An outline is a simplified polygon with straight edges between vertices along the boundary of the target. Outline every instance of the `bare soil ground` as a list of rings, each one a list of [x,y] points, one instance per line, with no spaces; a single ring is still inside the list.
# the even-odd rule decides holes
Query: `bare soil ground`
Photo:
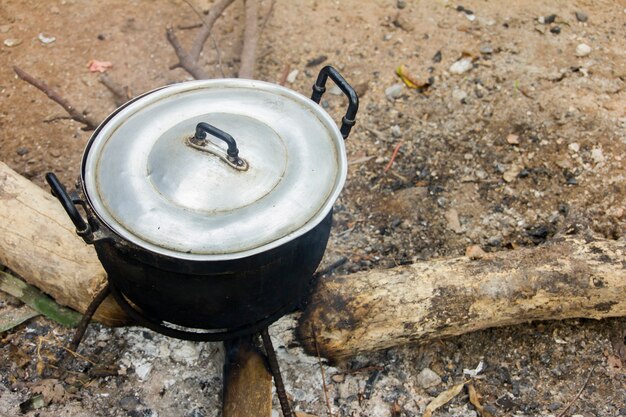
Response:
[[[477,244],[487,251],[503,251],[540,244],[558,233],[590,232],[609,239],[625,239],[626,78],[626,2],[577,0],[507,2],[463,1],[464,12],[448,1],[278,0],[260,39],[257,78],[276,83],[286,71],[299,70],[289,87],[308,95],[318,70],[325,64],[334,64],[362,95],[358,123],[347,143],[350,177],[335,209],[336,217],[325,265],[345,256],[348,261],[334,272],[343,274],[370,268],[382,268],[444,256],[462,256],[469,245]],[[197,23],[198,18],[184,1],[6,1],[0,2],[0,160],[43,187],[44,173],[52,170],[68,185],[78,176],[82,150],[90,135],[77,123],[62,118],[62,109],[12,73],[15,64],[43,80],[100,121],[115,108],[111,94],[86,67],[90,58],[113,62],[110,76],[137,93],[190,78],[182,69],[168,69],[177,59],[165,38],[165,27]],[[626,319],[599,321],[578,320],[540,323],[483,331],[428,345],[404,347],[326,367],[328,392],[334,416],[419,416],[433,396],[465,378],[463,370],[485,364],[474,383],[493,415],[556,415],[609,416],[626,415]],[[55,348],[51,340],[66,339],[71,332],[39,317],[0,337],[0,416],[219,416],[222,346],[174,341],[137,328],[109,329],[94,324],[82,352],[96,364],[77,362],[72,376],[62,381],[46,379],[37,366]],[[293,339],[293,318],[289,316],[272,328],[296,409],[327,416],[317,358],[305,357]],[[223,65],[220,72],[216,50],[208,42],[202,60],[213,77],[236,75],[243,29],[243,5],[238,0],[213,28]],[[464,394],[436,413],[442,416],[476,416]],[[403,82],[394,73],[403,64],[417,80],[432,80],[423,91],[393,85]],[[338,119],[345,108],[344,98],[329,91],[321,104]],[[443,381],[427,388],[417,376],[426,367],[436,372]],[[465,55],[471,60],[471,70],[455,75],[450,66]],[[28,412],[28,401],[37,391],[44,391],[45,406]],[[192,41],[194,29],[176,31],[184,43]],[[586,56],[577,56],[577,45],[585,43],[592,49]],[[0,311],[17,302],[2,295]],[[539,16],[557,15],[553,23],[539,23]],[[263,19],[270,8],[270,0],[260,2]],[[574,12],[583,12],[589,19],[581,23]],[[204,0],[195,3],[206,10],[212,2]],[[388,172],[384,171],[397,147],[397,154]],[[45,45],[37,35],[56,39]]]

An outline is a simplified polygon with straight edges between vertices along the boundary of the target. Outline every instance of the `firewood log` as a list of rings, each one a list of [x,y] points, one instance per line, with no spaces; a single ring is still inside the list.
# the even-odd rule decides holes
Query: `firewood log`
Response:
[[[76,235],[74,227],[67,215],[57,200],[50,194],[17,173],[0,161],[0,263],[20,275],[23,279],[51,296],[60,304],[68,306],[82,313],[106,281],[106,274],[98,260],[95,250]],[[125,315],[116,303],[109,297],[97,310],[94,319],[111,326],[127,323]]]
[[[250,338],[243,338],[224,342],[225,350],[223,403],[222,412],[222,417],[270,417],[272,413],[272,376],[265,365],[265,359],[257,349]]]
[[[374,270],[343,276],[329,276],[320,281],[307,308],[298,324],[299,339],[309,353],[315,355],[315,341],[324,357],[335,360],[409,343],[426,341],[492,327],[518,324],[531,321],[573,318],[591,318],[596,319],[626,315],[626,242],[577,237],[562,237],[545,246],[492,253],[479,260],[471,260],[467,257],[435,260],[384,270]]]

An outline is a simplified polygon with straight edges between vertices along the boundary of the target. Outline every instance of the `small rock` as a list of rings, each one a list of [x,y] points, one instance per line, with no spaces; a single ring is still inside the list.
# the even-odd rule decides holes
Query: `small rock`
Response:
[[[403,9],[405,8],[407,4],[406,5],[406,0],[397,0],[396,5],[397,8],[399,9]]]
[[[442,55],[441,50],[438,50],[435,54],[432,59],[433,63],[437,63],[441,62],[442,58]]]
[[[589,45],[582,43],[576,47],[575,55],[579,57],[583,57],[587,56],[591,53],[592,49]]]
[[[520,145],[519,136],[514,134],[509,134],[506,139],[507,143],[511,144],[512,145]]]
[[[472,59],[469,57],[465,57],[455,62],[450,66],[449,71],[453,74],[462,74],[470,70],[473,66]]]
[[[3,25],[0,25],[0,33],[8,33],[10,31],[11,27],[11,25],[7,24]]]
[[[599,163],[603,162],[605,159],[601,148],[593,148],[591,152],[591,156],[594,161],[594,162]]]
[[[398,83],[391,86],[386,89],[385,92],[387,99],[392,100],[396,99],[402,96],[404,89],[404,84],[402,84]]]
[[[14,47],[20,45],[22,42],[22,40],[17,38],[9,38],[4,40],[4,45],[8,47]]]
[[[200,409],[196,408],[194,408],[191,412],[186,415],[185,417],[205,417],[205,415]]]
[[[470,21],[474,21],[476,18],[477,17],[473,14],[465,14],[465,17]]]
[[[137,397],[133,396],[126,396],[121,399],[120,398],[119,404],[121,408],[127,411],[129,411],[136,410],[140,404],[140,402]]]
[[[196,344],[189,342],[183,342],[182,346],[176,349],[172,350],[170,357],[177,362],[185,362],[190,364],[196,361],[199,357],[200,353],[198,349]]]
[[[456,88],[452,91],[452,95],[453,97],[456,101],[462,101],[466,99],[468,95],[465,91],[464,91],[460,89]]]
[[[483,258],[486,254],[486,252],[478,245],[473,245],[466,248],[466,256],[473,260],[479,259]]]
[[[579,22],[583,22],[583,23],[588,21],[588,15],[583,12],[579,11],[576,11],[575,14],[576,17]]]
[[[503,173],[503,179],[508,183],[509,183],[515,180],[521,170],[521,168],[517,166],[513,166]]]
[[[493,47],[489,44],[485,44],[480,47],[480,53],[485,54],[492,54],[493,52]]]
[[[60,11],[59,7],[55,6],[53,6],[50,8],[50,12],[53,14],[59,14],[60,12]]]
[[[449,209],[445,214],[445,218],[447,222],[447,227],[451,230],[458,234],[460,234],[463,232],[463,228],[461,226],[457,210],[455,209]]]
[[[398,14],[398,16],[394,19],[393,24],[397,27],[408,32],[414,31],[415,25],[412,20],[407,17],[403,14]]]
[[[295,82],[296,78],[299,73],[299,70],[295,69],[296,70],[292,70],[288,75],[286,79],[287,82],[291,84]]]
[[[550,28],[550,32],[554,34],[560,34],[561,30],[560,26],[552,26],[554,27]]]
[[[331,380],[335,383],[341,383],[345,381],[345,374],[339,373],[340,374],[335,374],[331,376]]]
[[[526,233],[532,238],[535,243],[539,243],[545,241],[549,235],[550,233],[550,228],[547,226],[543,225],[539,225],[539,226],[532,227],[528,229]]]
[[[417,385],[424,389],[430,388],[439,385],[442,381],[440,376],[429,368],[425,368],[417,375],[416,379]]]
[[[148,362],[144,362],[134,367],[136,368],[135,369],[135,374],[136,372],[138,378],[143,381],[146,380],[152,369],[152,364]]]
[[[23,156],[27,154],[29,151],[29,149],[25,147],[19,147],[16,152],[19,156]]]
[[[580,149],[580,145],[578,143],[574,142],[568,145],[568,149],[574,153],[578,153]]]
[[[399,138],[402,136],[402,132],[399,126],[397,125],[393,125],[390,130],[393,137],[398,138]]]
[[[540,16],[538,19],[539,23],[548,25],[554,22],[557,16],[555,15],[557,14],[550,14],[552,15],[544,16]]]
[[[56,38],[53,36],[48,36],[43,33],[39,33],[38,38],[42,44],[50,44],[54,42],[55,42]]]
[[[55,158],[58,158],[62,155],[61,151],[55,148],[53,150],[52,148],[49,152],[50,155]]]

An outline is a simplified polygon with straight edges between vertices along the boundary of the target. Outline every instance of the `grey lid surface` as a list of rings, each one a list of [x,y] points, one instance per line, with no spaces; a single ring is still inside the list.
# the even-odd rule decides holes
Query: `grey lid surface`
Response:
[[[88,200],[98,217],[120,236],[148,250],[177,258],[199,260],[224,260],[245,257],[271,249],[298,237],[315,227],[331,209],[345,182],[347,167],[343,138],[332,118],[310,99],[284,87],[253,80],[227,79],[195,81],[172,85],[145,95],[121,110],[105,123],[92,139],[83,161],[83,181]],[[230,134],[236,140],[240,155],[247,163],[247,170],[237,169],[226,161],[226,143],[210,135],[206,139],[206,147],[193,147],[189,142],[199,122],[208,123]]]

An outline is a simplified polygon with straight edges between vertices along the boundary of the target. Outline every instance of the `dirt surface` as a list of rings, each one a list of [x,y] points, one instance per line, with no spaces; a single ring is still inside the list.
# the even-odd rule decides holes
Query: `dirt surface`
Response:
[[[540,244],[557,234],[587,231],[608,239],[624,239],[626,227],[625,203],[626,114],[625,3],[620,1],[488,2],[471,0],[464,3],[383,0],[301,1],[278,0],[259,41],[257,78],[275,83],[291,72],[287,86],[308,95],[318,71],[324,64],[334,64],[362,95],[357,125],[346,144],[350,166],[348,182],[335,207],[335,222],[324,265],[347,258],[334,274],[381,268],[444,256],[462,256],[469,245],[479,245],[486,251],[505,251]],[[91,58],[114,63],[108,74],[136,94],[167,84],[191,79],[182,69],[168,69],[177,60],[165,37],[165,28],[198,23],[197,17],[185,1],[5,1],[0,4],[0,160],[41,186],[45,172],[53,171],[68,185],[78,176],[82,151],[90,135],[77,122],[61,118],[64,110],[14,75],[13,64],[41,79],[100,121],[114,109],[113,96],[86,67]],[[434,396],[469,377],[464,371],[484,365],[473,381],[489,411],[495,415],[549,415],[626,416],[626,319],[598,321],[579,320],[543,323],[483,331],[423,346],[403,347],[324,368],[333,415],[358,416],[419,416]],[[78,361],[64,380],[50,379],[52,367],[47,355],[55,350],[54,340],[67,340],[71,332],[40,317],[0,336],[0,416],[218,416],[223,352],[220,344],[180,342],[138,328],[108,329],[94,324],[81,352],[96,364]],[[293,339],[294,317],[287,317],[272,328],[288,387],[297,409],[320,415],[328,415],[317,358],[306,357]],[[238,0],[213,29],[220,53],[208,42],[201,62],[213,77],[236,76],[243,31],[243,4]],[[464,393],[435,413],[441,416],[476,416]],[[321,103],[338,121],[346,106],[345,100],[331,88]],[[409,89],[394,72],[403,64],[421,89]],[[43,390],[45,406],[28,411],[31,398]],[[183,43],[189,44],[197,29],[176,30]],[[0,300],[0,312],[19,304],[4,294]],[[422,377],[426,367],[437,375],[431,387]],[[461,58],[467,58],[468,71],[455,73]],[[261,1],[262,20],[270,8],[270,0]],[[199,8],[209,9],[211,2],[197,1]]]

